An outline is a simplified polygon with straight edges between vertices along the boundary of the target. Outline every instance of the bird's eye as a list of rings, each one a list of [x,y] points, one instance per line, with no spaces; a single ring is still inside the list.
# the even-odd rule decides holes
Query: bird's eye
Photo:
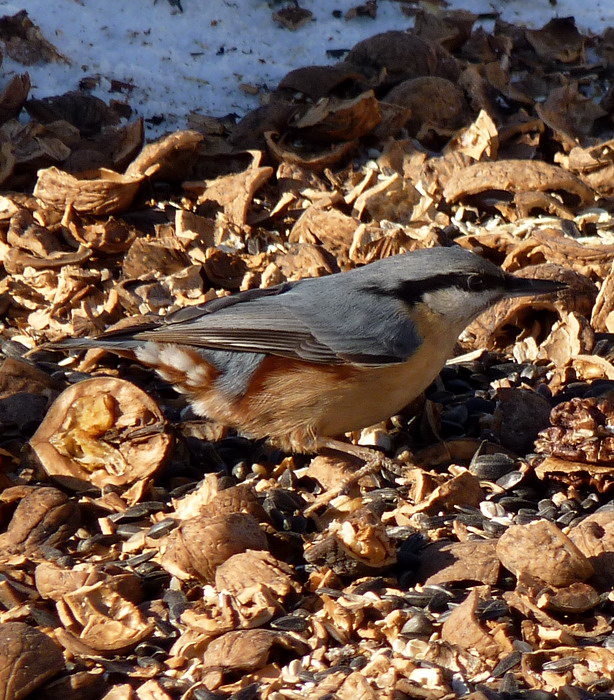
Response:
[[[487,283],[485,278],[481,276],[476,274],[477,275],[471,275],[467,278],[466,282],[467,290],[471,292],[480,292],[485,290],[487,286]]]

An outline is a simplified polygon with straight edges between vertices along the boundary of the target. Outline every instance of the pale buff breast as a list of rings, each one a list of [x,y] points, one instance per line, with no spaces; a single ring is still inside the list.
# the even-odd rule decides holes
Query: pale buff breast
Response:
[[[267,435],[281,444],[305,442],[309,437],[338,435],[373,425],[397,413],[416,397],[433,381],[452,352],[458,335],[452,327],[442,334],[437,316],[423,314],[420,318],[420,331],[432,341],[424,343],[406,363],[374,367],[354,365],[331,367],[271,358],[262,365],[266,371],[250,390],[250,398],[241,403],[243,415],[251,415],[249,433],[260,436]]]

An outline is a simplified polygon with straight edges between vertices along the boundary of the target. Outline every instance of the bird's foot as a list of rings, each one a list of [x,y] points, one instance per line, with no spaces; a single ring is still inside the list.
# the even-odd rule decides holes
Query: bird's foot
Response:
[[[364,477],[372,475],[382,471],[387,471],[397,475],[399,471],[399,464],[376,450],[331,439],[320,439],[317,446],[319,450],[330,450],[347,454],[362,460],[364,465],[332,487],[317,497],[315,501],[305,509],[304,514],[309,516],[323,506],[327,505],[333,500],[347,491]]]

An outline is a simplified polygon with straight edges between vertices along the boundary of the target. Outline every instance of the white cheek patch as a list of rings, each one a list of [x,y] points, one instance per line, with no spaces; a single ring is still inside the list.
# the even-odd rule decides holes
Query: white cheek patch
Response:
[[[429,292],[424,295],[423,300],[428,307],[445,318],[449,323],[467,325],[481,313],[487,309],[500,295],[494,291],[487,291],[479,293],[466,291],[458,288],[452,287]]]

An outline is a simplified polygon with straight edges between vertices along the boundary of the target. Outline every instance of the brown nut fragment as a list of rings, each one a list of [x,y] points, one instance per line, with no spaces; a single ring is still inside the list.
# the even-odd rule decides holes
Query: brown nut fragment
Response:
[[[83,381],[71,386],[62,393],[50,408],[45,419],[31,439],[30,443],[47,474],[68,487],[78,490],[95,486],[102,489],[105,485],[126,486],[145,479],[156,471],[166,459],[172,442],[163,414],[153,399],[133,384],[124,380],[100,377]]]
[[[103,697],[107,684],[103,674],[95,674],[88,671],[77,671],[49,683],[39,690],[37,694],[37,700],[56,700],[63,697],[67,700],[92,700]]]
[[[473,652],[488,658],[497,658],[500,652],[500,648],[493,636],[489,634],[479,623],[477,615],[477,607],[480,600],[480,593],[489,591],[487,587],[483,587],[482,592],[479,587],[473,589],[463,603],[456,607],[444,623],[441,632],[442,639],[448,643]]]
[[[68,539],[79,527],[80,519],[79,508],[64,493],[53,487],[41,487],[31,491],[20,500],[6,532],[0,536],[0,550],[5,554],[33,554],[42,546],[56,547]],[[2,496],[7,497],[7,489]]]
[[[436,76],[425,76],[404,81],[395,87],[383,97],[384,102],[394,104],[409,110],[410,116],[404,127],[413,135],[421,131],[425,133],[430,127],[439,130],[454,130],[468,123],[471,117],[468,104],[462,90],[452,81]]]
[[[517,576],[527,575],[541,580],[553,586],[562,587],[586,580],[592,576],[595,570],[587,558],[566,535],[561,532],[554,523],[544,520],[538,520],[525,525],[515,525],[508,528],[498,541],[496,552],[503,566]]]
[[[531,450],[538,433],[548,425],[551,408],[551,404],[547,399],[533,391],[515,388],[501,388],[496,391],[497,406],[493,415],[494,423],[493,428],[501,443],[504,447],[518,454],[525,454]]]
[[[333,521],[327,530],[320,534],[305,548],[305,558],[308,562],[328,567],[340,575],[374,575],[396,563],[396,551],[380,518],[368,508],[360,508],[343,521]]]
[[[586,518],[570,531],[569,536],[572,541],[584,555],[588,557],[595,570],[594,580],[600,590],[609,590],[614,588],[614,512],[610,511],[595,512]]]
[[[211,687],[216,687],[221,683],[224,673],[240,670],[249,671],[261,668],[266,664],[273,648],[277,646],[293,651],[296,655],[303,655],[309,651],[308,645],[295,637],[287,633],[264,630],[243,630],[229,632],[211,642],[203,655],[203,662],[205,679],[212,683]]]
[[[35,575],[35,586],[42,597],[57,602],[62,599],[65,595],[85,586],[91,586],[102,581],[113,591],[136,604],[140,603],[143,597],[141,584],[141,580],[136,574],[110,565],[78,564],[70,569],[65,569],[52,562],[42,562],[36,566]]]
[[[14,75],[2,91],[0,95],[0,123],[4,123],[10,119],[17,117],[23,106],[27,98],[31,85],[30,77],[28,73]]]
[[[453,80],[459,79],[460,70],[457,61],[443,48],[435,42],[419,37],[415,33],[399,31],[389,31],[375,35],[356,44],[346,56],[345,62],[363,69],[366,73],[379,75],[381,70],[385,70],[384,84],[392,85],[401,81],[422,76],[433,75]]]
[[[341,142],[362,137],[372,131],[381,122],[381,115],[378,101],[372,91],[368,91],[352,99],[342,99],[335,97],[322,98],[316,105],[310,107],[297,119],[292,121],[288,129],[290,134],[309,141],[324,142]]]
[[[198,195],[197,203],[206,207],[221,207],[230,221],[238,226],[244,226],[247,222],[249,210],[256,192],[261,187],[272,177],[274,170],[271,166],[258,167],[259,158],[254,158],[254,162],[242,172],[223,175],[211,180],[195,181],[184,182],[183,186],[188,192]]]
[[[336,65],[316,66],[308,66],[296,69],[286,74],[277,87],[276,93],[293,97],[293,93],[300,93],[311,99],[314,103],[322,98],[338,93],[345,93],[349,88],[355,93],[356,87],[364,82],[364,75],[347,64],[341,63]]]
[[[38,688],[49,678],[55,675],[64,668],[63,654],[56,644],[45,634],[27,624],[19,622],[0,623],[0,697],[4,700],[21,700]]]
[[[538,602],[539,607],[568,614],[576,614],[584,612],[593,608],[601,603],[601,598],[599,594],[593,587],[585,583],[577,582],[568,586],[552,590],[548,590],[541,593]]]
[[[225,590],[234,595],[242,597],[246,590],[252,587],[258,587],[265,588],[272,592],[277,600],[281,600],[293,593],[301,592],[301,586],[293,577],[294,569],[289,565],[275,558],[271,553],[266,551],[249,550],[244,552],[233,555],[218,567],[215,573],[215,585],[218,590]]]
[[[120,653],[128,650],[150,635],[154,628],[153,624],[147,621],[138,607],[118,594],[108,582],[100,581],[92,585],[83,586],[65,594],[57,603],[58,614],[66,629],[66,633],[58,637],[62,644],[77,654],[82,645],[101,653]]]
[[[136,195],[144,176],[140,175],[127,176],[108,169],[102,168],[82,172],[78,176],[67,173],[55,167],[39,170],[34,195],[47,205],[63,212],[69,204],[79,213],[101,215],[118,213],[128,208]]]
[[[218,492],[211,501],[199,509],[198,515],[209,518],[230,513],[247,513],[253,516],[261,522],[267,519],[266,513],[259,501],[256,493],[250,484],[241,483]]]
[[[264,135],[267,148],[272,156],[277,162],[295,165],[310,171],[320,172],[329,167],[335,166],[350,154],[357,147],[357,141],[355,140],[334,144],[328,147],[322,146],[317,150],[310,148],[299,148],[288,143],[286,137],[280,137],[278,133],[273,131],[266,131]]]
[[[170,573],[181,579],[195,578],[209,583],[214,581],[217,568],[233,555],[252,549],[257,550],[267,550],[267,540],[256,519],[247,513],[231,513],[212,517],[195,517],[185,521],[166,538],[161,550],[161,564]]]
[[[130,164],[125,173],[127,177],[139,177],[143,175],[155,180],[180,181],[186,180],[197,158],[197,150],[204,137],[200,132],[189,130],[175,132],[145,146],[135,160]]]
[[[484,584],[495,585],[498,579],[500,568],[500,563],[496,555],[496,540],[469,540],[464,542],[450,542],[444,541],[434,542],[426,546],[420,553],[420,565],[416,575],[418,580],[427,585],[432,585],[463,581],[476,581]]]
[[[529,238],[534,242],[525,247],[525,254],[520,250],[525,244],[520,244],[507,256],[505,268],[518,276],[565,282],[569,288],[558,293],[535,298],[516,298],[504,300],[488,310],[468,327],[465,335],[470,338],[469,347],[478,348],[517,350],[519,336],[531,342],[539,359],[558,360],[569,356],[567,347],[557,352],[554,347],[556,339],[555,329],[560,326],[569,331],[569,317],[573,312],[580,317],[589,316],[595,301],[596,287],[587,277],[570,269],[563,264],[545,263],[525,266],[533,259],[544,259],[544,251],[534,247],[535,239],[546,237],[536,233]],[[575,250],[559,250],[555,237],[550,237],[552,248],[561,253],[561,260],[567,255],[575,260]],[[591,333],[585,330],[585,322],[578,331],[583,348],[590,343]]]
[[[496,162],[482,162],[472,164],[453,173],[444,187],[443,196],[446,201],[453,203],[466,197],[488,191],[501,191],[514,193],[534,190],[541,191],[556,191],[571,195],[584,207],[594,201],[594,193],[581,179],[559,167],[542,161],[514,160],[500,160]]]
[[[614,422],[614,403],[610,400],[592,397],[584,399],[577,398],[561,403],[551,410],[550,419],[552,426],[541,431],[535,443],[536,452],[567,460],[586,463],[599,463],[611,465],[614,458],[614,437],[611,432],[611,427]]]

